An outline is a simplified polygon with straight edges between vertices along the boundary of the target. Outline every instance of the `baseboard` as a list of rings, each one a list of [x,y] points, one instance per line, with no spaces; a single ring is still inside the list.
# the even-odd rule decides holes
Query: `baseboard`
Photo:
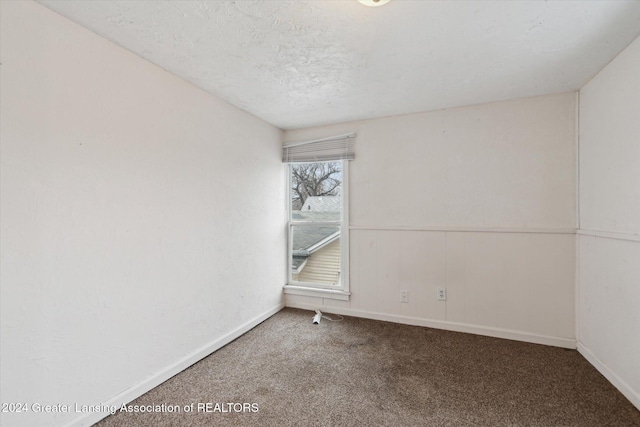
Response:
[[[576,340],[574,339],[540,335],[519,331],[453,322],[426,319],[357,310],[334,307],[325,307],[306,303],[286,302],[287,307],[310,310],[312,311],[318,309],[337,314],[391,322],[410,325],[427,327],[451,331],[461,332],[526,342],[553,346],[572,349],[576,349]]]
[[[281,303],[245,323],[232,331],[195,351],[191,354],[151,376],[140,383],[125,390],[102,404],[109,407],[113,405],[119,407],[132,401],[179,373],[239,337],[284,308],[284,304]],[[107,417],[110,413],[96,412],[83,415],[67,424],[66,427],[71,427],[90,426]]]
[[[623,380],[619,377],[586,347],[579,340],[577,343],[577,351],[591,364],[612,384],[640,411],[640,392],[636,391]]]

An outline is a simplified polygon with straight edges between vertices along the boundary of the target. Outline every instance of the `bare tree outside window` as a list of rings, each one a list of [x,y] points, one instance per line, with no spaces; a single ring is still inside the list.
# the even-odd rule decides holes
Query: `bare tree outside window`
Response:
[[[321,163],[308,163],[291,165],[291,183],[292,209],[297,211],[301,209],[308,197],[323,196],[336,196],[340,195],[340,188],[342,181],[342,170],[340,162],[325,162]]]

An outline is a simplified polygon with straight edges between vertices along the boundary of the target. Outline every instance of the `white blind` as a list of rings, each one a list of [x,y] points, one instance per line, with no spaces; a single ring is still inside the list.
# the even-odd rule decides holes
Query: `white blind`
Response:
[[[342,135],[310,141],[303,142],[289,143],[283,145],[283,163],[312,162],[343,160],[353,160],[355,156],[354,149],[356,134],[352,134]]]

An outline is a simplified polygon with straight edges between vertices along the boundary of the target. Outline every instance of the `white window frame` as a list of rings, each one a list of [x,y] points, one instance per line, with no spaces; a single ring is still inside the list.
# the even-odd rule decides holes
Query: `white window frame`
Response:
[[[349,288],[349,160],[334,160],[341,162],[342,170],[341,198],[342,206],[341,220],[335,221],[314,222],[310,221],[292,221],[291,186],[291,167],[295,164],[287,164],[287,215],[288,219],[287,224],[288,243],[287,248],[287,283],[284,287],[284,293],[290,294],[341,300],[349,300],[350,293]],[[339,286],[326,284],[292,281],[292,250],[293,226],[340,226],[341,261],[340,282]]]

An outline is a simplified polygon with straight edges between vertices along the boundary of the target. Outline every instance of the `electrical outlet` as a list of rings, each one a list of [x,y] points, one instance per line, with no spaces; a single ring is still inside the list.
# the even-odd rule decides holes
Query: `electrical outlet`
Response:
[[[408,291],[406,290],[401,290],[400,302],[403,303],[408,303]]]
[[[446,301],[446,289],[444,288],[438,288],[437,291],[438,300],[442,301]]]

